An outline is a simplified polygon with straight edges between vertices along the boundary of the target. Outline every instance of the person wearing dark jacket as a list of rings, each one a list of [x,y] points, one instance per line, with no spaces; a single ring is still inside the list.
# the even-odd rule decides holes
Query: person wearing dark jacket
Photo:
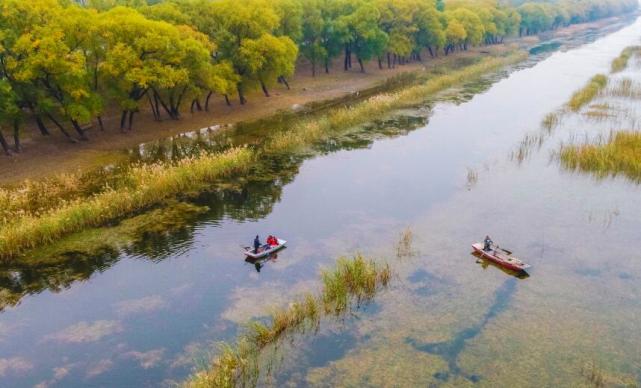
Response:
[[[253,247],[254,245],[254,253],[257,254],[259,249],[261,245],[260,240],[258,235],[257,234],[254,240]]]
[[[484,240],[484,246],[483,250],[487,252],[488,252],[491,250],[491,246],[493,243],[493,242],[489,236],[490,235],[487,235]]]

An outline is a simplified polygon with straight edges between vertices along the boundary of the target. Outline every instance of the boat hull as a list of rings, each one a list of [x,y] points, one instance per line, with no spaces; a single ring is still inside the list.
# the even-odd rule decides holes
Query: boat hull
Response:
[[[488,252],[483,249],[483,244],[479,243],[476,243],[471,245],[476,253],[478,253],[482,257],[504,268],[519,272],[524,271],[530,267],[530,265],[523,263],[519,260],[514,258],[504,259],[493,254],[492,251]]]

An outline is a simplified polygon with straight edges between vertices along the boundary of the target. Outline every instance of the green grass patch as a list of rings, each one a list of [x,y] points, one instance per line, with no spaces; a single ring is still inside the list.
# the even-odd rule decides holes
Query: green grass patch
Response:
[[[590,80],[584,87],[574,93],[571,98],[567,105],[572,111],[577,112],[584,106],[593,100],[597,96],[600,91],[604,89],[608,82],[608,77],[602,74],[598,74],[593,77]]]
[[[592,173],[600,178],[621,174],[638,183],[641,182],[641,133],[637,132],[632,132],[622,131],[614,133],[605,141],[601,141],[591,144],[573,145],[563,147],[560,152],[560,158],[563,166],[572,170],[578,170]]]
[[[255,386],[259,376],[260,354],[266,347],[275,345],[287,333],[309,329],[317,329],[323,315],[335,316],[348,311],[353,304],[359,305],[372,299],[378,291],[388,286],[391,279],[391,267],[387,264],[381,264],[357,254],[352,258],[340,258],[334,269],[322,271],[322,290],[319,296],[308,294],[286,307],[272,311],[267,323],[255,320],[248,323],[243,333],[239,336],[234,344],[225,343],[221,344],[218,356],[214,359],[210,368],[195,374],[185,383],[186,387],[194,388],[217,387]]]

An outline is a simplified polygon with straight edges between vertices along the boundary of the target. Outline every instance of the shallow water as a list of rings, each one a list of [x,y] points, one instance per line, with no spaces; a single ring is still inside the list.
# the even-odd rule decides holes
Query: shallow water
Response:
[[[337,322],[325,322],[317,335],[302,336],[280,350],[279,369],[264,384],[337,386],[514,385],[532,386],[589,385],[583,372],[587,365],[597,363],[609,384],[641,384],[641,261],[634,243],[641,237],[639,186],[620,178],[604,180],[562,170],[550,154],[578,132],[612,129],[585,119],[569,117],[519,164],[509,157],[527,133],[538,133],[543,116],[557,109],[595,73],[608,71],[610,62],[626,46],[640,42],[641,21],[601,38],[594,32],[562,44],[559,51],[542,55],[506,74],[463,88],[445,102],[402,112],[354,130],[319,146],[316,153],[271,161],[264,180],[250,182],[241,189],[202,195],[196,202],[211,209],[171,232],[155,234],[122,251],[105,250],[99,255],[68,254],[68,261],[48,262],[46,258],[0,270],[0,296],[4,308],[0,316],[0,386],[155,386],[181,380],[207,359],[215,341],[233,338],[242,323],[317,286],[318,272],[338,256],[359,250],[392,261],[398,277],[391,288],[378,296],[376,302]],[[488,233],[534,266],[528,278],[520,279],[491,266],[477,264],[468,246]],[[259,268],[243,260],[241,249],[256,233],[273,233],[290,241],[288,248]],[[395,259],[392,248],[400,232],[408,225],[414,232],[416,256]],[[468,170],[478,174],[477,182],[468,181]]]

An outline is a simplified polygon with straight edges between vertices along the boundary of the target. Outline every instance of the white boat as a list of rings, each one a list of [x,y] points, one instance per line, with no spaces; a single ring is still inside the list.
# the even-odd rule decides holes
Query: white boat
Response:
[[[244,250],[245,255],[254,259],[262,258],[285,247],[287,241],[282,239],[277,239],[279,245],[271,246],[265,244],[260,247],[256,253],[255,253],[253,248],[249,247],[245,247]]]

